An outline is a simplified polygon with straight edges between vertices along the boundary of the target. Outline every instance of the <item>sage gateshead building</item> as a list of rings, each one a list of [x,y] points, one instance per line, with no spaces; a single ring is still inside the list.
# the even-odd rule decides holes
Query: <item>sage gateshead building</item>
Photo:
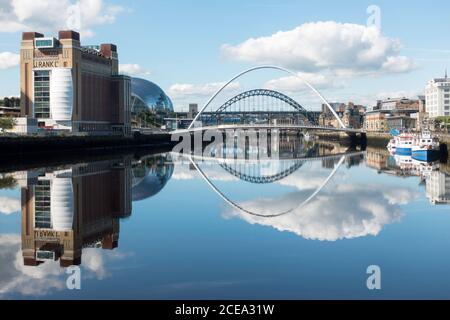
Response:
[[[23,32],[20,57],[21,87],[21,117],[37,119],[38,127],[49,130],[62,130],[76,133],[97,134],[118,134],[127,135],[131,134],[131,80],[129,76],[119,75],[117,47],[113,44],[103,44],[96,46],[81,46],[79,32],[69,31],[59,31],[58,38],[48,37],[36,32]]]

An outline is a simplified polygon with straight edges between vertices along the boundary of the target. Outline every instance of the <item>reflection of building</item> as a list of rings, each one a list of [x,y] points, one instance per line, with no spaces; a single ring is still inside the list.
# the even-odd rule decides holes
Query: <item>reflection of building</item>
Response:
[[[98,46],[81,46],[79,33],[72,31],[60,31],[58,39],[33,32],[24,32],[22,37],[21,52],[21,113],[22,117],[38,119],[38,124],[41,128],[72,131],[77,132],[111,134],[111,133],[130,134],[130,94],[131,82],[129,77],[118,75],[118,60],[117,47],[112,44],[102,44]]]
[[[384,170],[388,169],[388,159],[390,155],[388,151],[386,150],[368,149],[366,153],[366,164],[368,167],[373,168],[379,170]]]
[[[66,170],[50,172],[39,172],[37,179],[27,180],[28,184],[22,187],[22,244],[24,265],[35,266],[49,260],[59,260],[62,267],[81,264],[82,247],[96,246],[110,250],[118,247],[119,231],[119,219],[131,215],[131,173],[129,164],[121,160],[100,162],[84,165],[78,165]]]
[[[435,171],[431,173],[426,183],[426,190],[427,196],[431,202],[431,203],[436,204],[450,204],[450,176],[449,176],[442,172]]]
[[[161,191],[170,179],[173,173],[174,167],[171,161],[170,155],[168,154],[156,157],[152,157],[142,160],[140,164],[133,167],[132,173],[133,177],[132,188],[132,197],[133,201],[140,201],[152,197]]]

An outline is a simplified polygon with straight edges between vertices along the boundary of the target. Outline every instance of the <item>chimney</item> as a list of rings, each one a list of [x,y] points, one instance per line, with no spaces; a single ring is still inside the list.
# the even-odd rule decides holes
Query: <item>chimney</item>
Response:
[[[43,34],[35,32],[23,32],[22,35],[22,40],[34,40],[36,38],[43,38],[44,36]]]
[[[109,58],[113,58],[114,54],[112,53],[117,53],[117,46],[113,44],[101,44],[100,51],[101,54],[105,57]]]
[[[80,35],[78,32],[71,30],[62,30],[64,31],[59,31],[59,40],[67,39],[71,39],[76,41],[80,41]]]

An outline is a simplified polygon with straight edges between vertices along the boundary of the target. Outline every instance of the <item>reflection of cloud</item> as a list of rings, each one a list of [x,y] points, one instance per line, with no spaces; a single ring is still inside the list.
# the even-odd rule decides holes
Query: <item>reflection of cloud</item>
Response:
[[[324,170],[322,175],[317,174],[317,172],[302,170],[304,171],[298,171],[278,182],[280,185],[294,187],[300,190],[314,190],[320,187],[324,182],[329,174],[330,173]],[[337,177],[341,174],[337,173],[334,177]]]
[[[0,196],[0,214],[5,214],[7,215],[18,212],[21,210],[21,204],[19,199],[17,199],[9,197]]]
[[[27,296],[44,296],[55,290],[63,290],[67,287],[65,283],[66,279],[65,269],[61,268],[58,261],[48,261],[36,267],[23,265],[23,260],[21,248],[21,239],[19,235],[0,235],[0,298],[8,294],[16,293]],[[111,260],[122,259],[128,255],[112,251],[108,251],[92,248],[83,249],[82,262],[82,275],[84,279],[88,278],[105,279],[109,274],[106,268],[106,263]]]
[[[334,241],[342,239],[349,239],[371,235],[378,235],[383,226],[400,220],[402,214],[399,205],[406,204],[417,196],[415,192],[409,189],[390,188],[377,185],[341,185],[331,190],[324,190],[313,200],[303,208],[296,209],[290,214],[274,218],[267,218],[248,215],[241,212],[229,211],[225,215],[238,216],[249,223],[270,226],[280,231],[289,231],[305,238],[324,241]],[[244,208],[264,215],[268,215],[296,207],[304,199],[309,196],[309,192],[296,192],[277,199],[258,199],[239,204]]]
[[[223,169],[215,162],[212,163],[200,164],[200,168],[205,172],[209,179],[217,181],[234,181],[238,180],[238,179]],[[188,180],[201,179],[201,175],[195,170],[191,170],[188,163],[185,164],[177,163],[173,174],[171,179],[178,180]]]

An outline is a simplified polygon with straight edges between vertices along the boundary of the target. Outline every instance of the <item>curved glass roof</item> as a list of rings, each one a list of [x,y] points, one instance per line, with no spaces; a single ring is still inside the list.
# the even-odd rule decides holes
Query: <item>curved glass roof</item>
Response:
[[[147,80],[139,78],[132,78],[131,84],[132,96],[132,113],[137,113],[147,108],[153,111],[160,112],[173,112],[173,104],[171,100],[160,87],[153,83]]]

